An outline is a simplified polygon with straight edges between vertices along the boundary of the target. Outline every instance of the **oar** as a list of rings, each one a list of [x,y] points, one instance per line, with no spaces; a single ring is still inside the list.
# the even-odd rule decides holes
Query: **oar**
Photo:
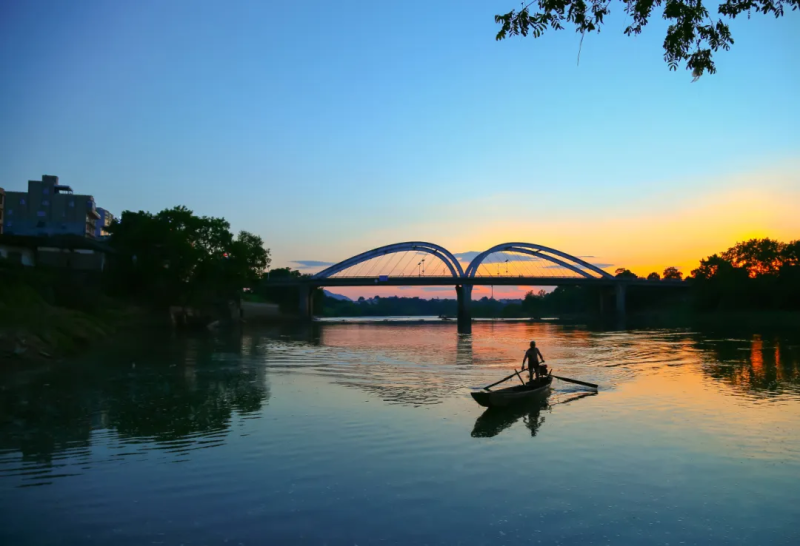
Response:
[[[564,381],[581,385],[589,387],[596,389],[598,389],[598,385],[591,383],[581,381],[574,379],[564,377],[555,375],[552,376],[554,377],[563,381]]]
[[[512,374],[494,383],[487,386],[483,387],[483,390],[487,390],[492,387],[504,382],[519,374],[519,372],[515,370],[516,371]],[[523,368],[520,372],[523,372],[527,370],[527,368]]]

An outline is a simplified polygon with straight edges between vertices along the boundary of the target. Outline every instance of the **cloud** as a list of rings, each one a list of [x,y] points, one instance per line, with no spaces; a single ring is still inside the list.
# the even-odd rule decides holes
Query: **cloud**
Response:
[[[455,293],[455,288],[453,287],[422,287],[421,290],[427,292],[429,292],[446,291]]]
[[[330,262],[311,260],[296,260],[291,262],[299,265],[301,269],[309,268],[324,267],[334,265],[334,263]]]
[[[612,267],[616,264],[606,263],[597,263],[584,260],[596,267],[603,269]],[[548,265],[542,267],[545,269],[559,269],[563,268],[563,266],[556,264]]]
[[[469,262],[473,260],[476,256],[481,253],[478,251],[467,251],[469,252],[454,253],[454,256],[460,261],[465,262]]]
[[[487,256],[482,262],[482,264],[503,264],[507,260],[510,262],[533,262],[545,259],[532,256],[516,253],[500,252],[496,252]],[[453,255],[461,261],[466,263],[470,262],[481,253],[476,251],[470,251],[466,252],[456,253]],[[594,256],[583,256],[581,258],[595,266],[602,269],[613,266],[615,264],[605,263],[598,263],[584,258],[594,258]],[[563,267],[557,264],[542,266],[546,269],[558,269]]]
[[[508,286],[495,286],[492,290],[496,293],[504,293],[517,292],[521,290],[529,290],[531,287]],[[491,292],[491,287],[489,287],[489,288]]]
[[[518,261],[533,261],[537,259],[532,256],[515,253],[495,252],[485,257],[481,264],[494,264],[505,263],[507,259],[509,262]],[[470,251],[467,252],[456,253],[453,255],[463,263],[469,263],[482,252]]]

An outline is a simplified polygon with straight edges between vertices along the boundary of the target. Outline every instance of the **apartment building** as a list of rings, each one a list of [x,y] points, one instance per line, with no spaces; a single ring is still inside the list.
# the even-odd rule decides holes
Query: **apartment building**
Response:
[[[6,191],[2,225],[4,233],[8,235],[43,236],[72,234],[94,239],[96,235],[100,216],[97,211],[93,196],[87,195],[75,194],[70,186],[61,185],[57,176],[44,175],[41,180],[28,181],[28,188],[27,192],[15,191]]]
[[[106,209],[98,207],[96,210],[99,216],[99,219],[96,224],[95,238],[99,240],[110,236],[110,232],[106,229],[110,226],[114,219],[114,216]]]

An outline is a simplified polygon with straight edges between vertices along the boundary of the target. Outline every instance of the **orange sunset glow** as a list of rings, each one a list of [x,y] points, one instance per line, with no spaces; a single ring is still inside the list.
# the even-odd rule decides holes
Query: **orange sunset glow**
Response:
[[[635,208],[612,208],[592,211],[578,219],[569,213],[557,214],[545,210],[531,218],[502,217],[488,222],[477,211],[485,205],[479,200],[468,202],[460,213],[446,212],[441,220],[402,230],[372,232],[370,238],[346,244],[342,252],[325,251],[324,256],[332,261],[390,242],[405,240],[425,240],[439,244],[454,252],[479,251],[502,242],[519,241],[537,242],[607,266],[606,271],[613,272],[618,267],[626,267],[642,277],[675,265],[686,275],[698,266],[700,259],[725,250],[738,242],[764,236],[787,241],[797,238],[800,233],[800,218],[796,204],[800,202],[800,168],[793,162],[780,167],[725,177],[713,181],[714,191],[691,191],[692,180],[681,183],[675,191],[656,192],[655,196],[640,200]],[[443,288],[381,288],[377,287],[340,288],[336,291],[351,298],[395,295],[428,298],[454,298],[454,290]],[[494,287],[495,298],[522,298],[532,287]],[[513,210],[513,197],[489,199],[487,207],[491,210]],[[473,295],[478,298],[491,295],[490,287],[476,287]],[[478,220],[468,222],[467,217],[474,213]]]

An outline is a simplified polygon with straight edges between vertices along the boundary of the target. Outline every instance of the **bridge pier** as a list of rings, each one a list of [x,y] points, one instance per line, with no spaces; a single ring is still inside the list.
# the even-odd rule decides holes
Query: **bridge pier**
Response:
[[[299,316],[304,319],[310,320],[313,316],[313,295],[314,289],[306,286],[298,286],[299,302]]]
[[[616,304],[615,309],[618,317],[624,317],[626,310],[626,285],[621,283],[617,283],[615,287],[616,295]]]
[[[472,330],[470,307],[471,300],[472,286],[464,285],[456,285],[457,301],[457,331],[461,334],[471,334]]]

